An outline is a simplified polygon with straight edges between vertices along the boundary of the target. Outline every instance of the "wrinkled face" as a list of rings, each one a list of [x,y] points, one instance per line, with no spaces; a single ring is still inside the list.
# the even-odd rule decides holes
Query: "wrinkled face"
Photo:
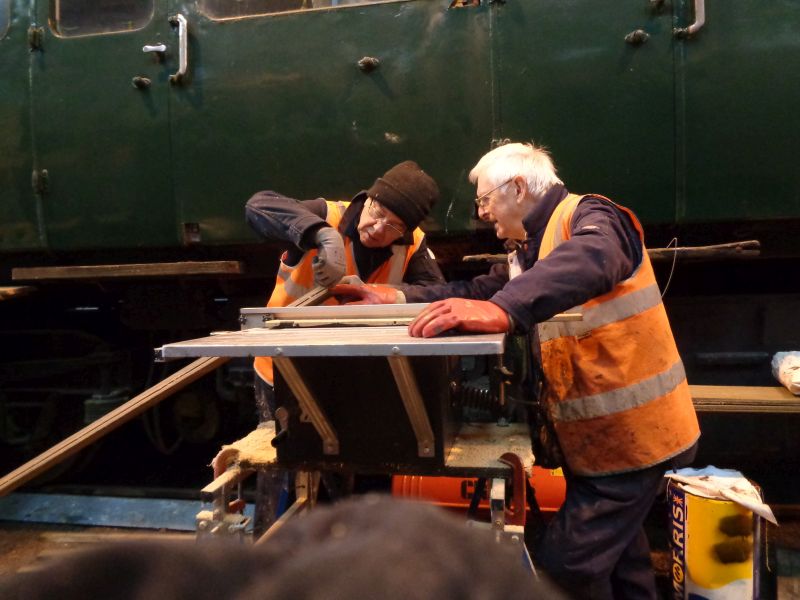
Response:
[[[364,205],[357,228],[361,243],[367,248],[379,248],[388,246],[403,235],[407,229],[405,224],[397,215],[369,197]]]
[[[524,180],[518,177],[496,187],[492,185],[483,177],[478,177],[477,192],[478,215],[481,220],[493,223],[497,237],[501,239],[525,239],[526,235],[522,222],[525,212],[523,201],[525,195]]]

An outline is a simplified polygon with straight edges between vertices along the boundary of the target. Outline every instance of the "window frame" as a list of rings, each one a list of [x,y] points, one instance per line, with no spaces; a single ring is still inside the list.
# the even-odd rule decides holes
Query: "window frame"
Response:
[[[136,27],[128,29],[114,29],[102,31],[94,31],[87,33],[81,33],[73,35],[65,34],[59,27],[59,21],[57,18],[56,13],[61,3],[74,1],[78,0],[49,0],[48,5],[48,26],[53,35],[62,39],[75,39],[111,35],[130,33],[143,30],[152,23],[156,12],[156,4],[157,0],[147,0],[150,4],[150,11],[145,22]]]
[[[0,0],[0,40],[5,38],[10,30],[11,22],[11,5],[13,0]]]
[[[204,0],[196,0],[196,11],[213,22],[225,22],[257,18],[270,17],[275,17],[285,15],[308,14],[334,10],[343,10],[368,6],[399,3],[411,2],[416,0],[366,0],[362,2],[351,3],[339,6],[330,6],[314,8],[298,9],[291,10],[224,17],[220,17],[212,16],[205,8],[205,4]]]

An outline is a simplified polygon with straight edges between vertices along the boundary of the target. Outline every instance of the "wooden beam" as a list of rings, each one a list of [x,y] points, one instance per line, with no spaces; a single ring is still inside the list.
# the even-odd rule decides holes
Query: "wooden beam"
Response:
[[[673,258],[690,260],[733,258],[752,258],[760,256],[760,242],[756,240],[693,247],[678,247],[652,248],[648,249],[648,255],[652,261],[660,261],[673,260]]]
[[[704,412],[771,413],[800,413],[800,397],[795,396],[784,387],[774,386],[761,387],[757,386],[725,386],[689,385],[691,393],[697,412]]]
[[[244,273],[243,264],[238,261],[186,261],[184,262],[128,264],[94,265],[43,267],[16,268],[12,269],[12,279],[16,281],[25,280],[41,281],[50,280],[95,279],[122,278],[167,277],[205,275],[238,275]]]
[[[239,466],[232,466],[209,484],[201,490],[201,499],[206,500],[206,497],[210,497],[217,493],[225,487],[229,487],[239,483],[254,473],[254,469],[246,469]]]
[[[0,480],[0,498],[109,433],[204,375],[214,370],[229,360],[227,357],[210,357],[196,360],[167,378],[67,438],[11,472]]]

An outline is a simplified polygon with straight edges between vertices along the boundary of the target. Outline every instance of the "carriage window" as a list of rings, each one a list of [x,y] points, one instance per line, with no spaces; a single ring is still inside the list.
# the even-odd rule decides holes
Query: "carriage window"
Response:
[[[11,0],[0,0],[0,40],[4,37],[8,31],[10,19],[10,6]]]
[[[72,37],[104,33],[121,32],[141,29],[151,20],[154,8],[154,0],[50,0],[50,20],[51,28],[59,35],[66,37]]]
[[[320,9],[327,9],[357,5],[382,3],[388,0],[198,0],[198,4],[202,12],[211,18],[219,20],[272,14],[284,12]]]

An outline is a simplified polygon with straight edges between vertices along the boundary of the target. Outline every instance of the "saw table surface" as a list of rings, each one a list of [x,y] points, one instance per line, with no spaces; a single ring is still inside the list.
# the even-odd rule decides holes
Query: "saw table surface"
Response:
[[[423,356],[494,355],[503,354],[505,334],[444,335],[431,338],[416,338],[409,335],[405,326],[376,327],[354,326],[350,327],[333,327],[270,329],[256,328],[230,332],[221,332],[207,337],[167,344],[158,350],[162,359],[197,357],[251,357],[258,356],[309,357],[390,356]]]

